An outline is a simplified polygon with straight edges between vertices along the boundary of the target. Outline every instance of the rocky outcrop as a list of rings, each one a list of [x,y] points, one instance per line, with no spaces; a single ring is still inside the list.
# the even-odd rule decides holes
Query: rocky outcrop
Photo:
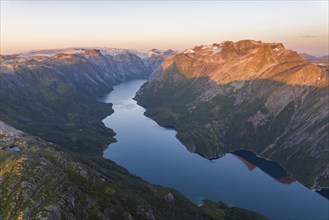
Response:
[[[259,41],[245,40],[237,42],[225,42],[218,44],[198,46],[175,55],[167,57],[161,66],[143,86],[136,96],[138,103],[147,108],[146,115],[152,118],[162,125],[175,127],[178,131],[177,137],[190,150],[198,153],[209,159],[216,158],[226,153],[241,149],[247,149],[263,157],[277,162],[306,186],[316,189],[329,186],[328,146],[329,138],[328,130],[329,100],[328,92],[329,76],[327,67],[308,63],[295,52],[285,48],[281,43],[263,43]]]
[[[164,200],[168,203],[169,206],[171,206],[175,205],[175,201],[174,196],[171,192],[169,193],[164,196]]]

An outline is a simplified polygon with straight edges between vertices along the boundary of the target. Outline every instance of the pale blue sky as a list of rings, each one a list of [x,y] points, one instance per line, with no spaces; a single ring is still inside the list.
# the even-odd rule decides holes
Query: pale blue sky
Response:
[[[110,47],[144,49],[158,48],[163,49],[183,49],[202,44],[208,44],[225,40],[253,39],[268,42],[282,42],[288,48],[317,55],[328,54],[328,1],[232,1],[120,1],[1,1],[1,53],[10,53],[33,49],[61,48],[70,47]]]

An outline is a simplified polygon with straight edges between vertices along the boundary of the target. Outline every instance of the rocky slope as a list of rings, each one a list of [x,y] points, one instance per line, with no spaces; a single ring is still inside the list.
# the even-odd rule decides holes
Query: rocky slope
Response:
[[[114,132],[104,127],[101,120],[112,112],[110,104],[101,103],[96,100],[97,96],[105,94],[112,90],[112,85],[131,79],[147,78],[156,67],[162,62],[163,54],[152,52],[151,56],[140,57],[128,50],[118,51],[90,49],[72,49],[66,50],[35,51],[27,54],[1,56],[0,83],[1,88],[0,119],[14,126],[19,129],[66,147],[71,150],[86,153],[100,153],[104,146],[114,141]]]
[[[329,187],[329,167],[328,163],[329,141],[329,98],[328,93],[329,75],[327,66],[310,64],[295,52],[287,49],[281,43],[265,43],[258,41],[245,40],[237,42],[225,42],[218,44],[198,46],[175,55],[167,57],[163,63],[143,86],[136,96],[137,102],[147,108],[146,115],[157,121],[161,125],[174,127],[178,130],[177,137],[190,151],[196,152],[210,159],[219,157],[226,153],[242,149],[250,150],[260,156],[278,163],[305,185],[312,188]]]
[[[60,146],[43,141],[39,138],[30,136],[7,125],[0,121],[1,134],[0,143],[0,219],[46,219],[50,220],[67,219],[163,219],[266,219],[253,212],[237,208],[231,208],[222,203],[215,203],[208,201],[200,208],[172,189],[149,184],[108,160],[94,157],[77,157],[66,151]]]

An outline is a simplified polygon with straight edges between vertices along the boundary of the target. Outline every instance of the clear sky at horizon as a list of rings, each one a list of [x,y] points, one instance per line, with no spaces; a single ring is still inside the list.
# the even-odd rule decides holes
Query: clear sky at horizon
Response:
[[[207,44],[229,40],[235,41],[243,39],[261,40],[265,42],[281,42],[288,48],[301,52],[305,52],[319,56],[328,54],[328,1],[5,1],[1,0],[1,54],[13,53],[26,50],[75,47],[107,47],[145,49],[157,48],[162,49],[183,49],[190,48],[196,45]]]

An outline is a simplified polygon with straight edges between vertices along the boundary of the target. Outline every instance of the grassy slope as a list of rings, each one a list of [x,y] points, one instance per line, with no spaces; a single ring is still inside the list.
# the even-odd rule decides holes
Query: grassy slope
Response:
[[[58,216],[64,219],[127,219],[131,218],[136,219],[181,219],[266,219],[255,213],[240,209],[236,211],[220,203],[207,202],[201,209],[174,190],[167,188],[147,183],[138,177],[130,174],[124,169],[110,161],[94,157],[77,157],[65,151],[59,146],[45,142],[37,138],[28,136],[8,136],[2,135],[0,139],[0,218],[7,219],[17,219],[21,217],[28,219],[39,219],[49,215]],[[171,192],[174,196],[174,203],[167,202],[163,197]],[[21,152],[12,152],[7,149],[11,146],[18,146]]]
[[[1,93],[0,111],[1,111],[0,119],[12,125],[16,128],[42,138],[48,141],[54,142],[63,146],[70,150],[82,153],[91,154],[100,154],[105,146],[110,143],[115,141],[114,137],[115,133],[110,129],[106,128],[101,121],[105,117],[113,112],[110,104],[100,103],[95,98],[84,93],[77,89],[77,87],[71,83],[66,83],[61,80],[58,73],[50,69],[39,67],[36,69],[16,69],[17,75],[4,74],[0,75],[2,88]]]

